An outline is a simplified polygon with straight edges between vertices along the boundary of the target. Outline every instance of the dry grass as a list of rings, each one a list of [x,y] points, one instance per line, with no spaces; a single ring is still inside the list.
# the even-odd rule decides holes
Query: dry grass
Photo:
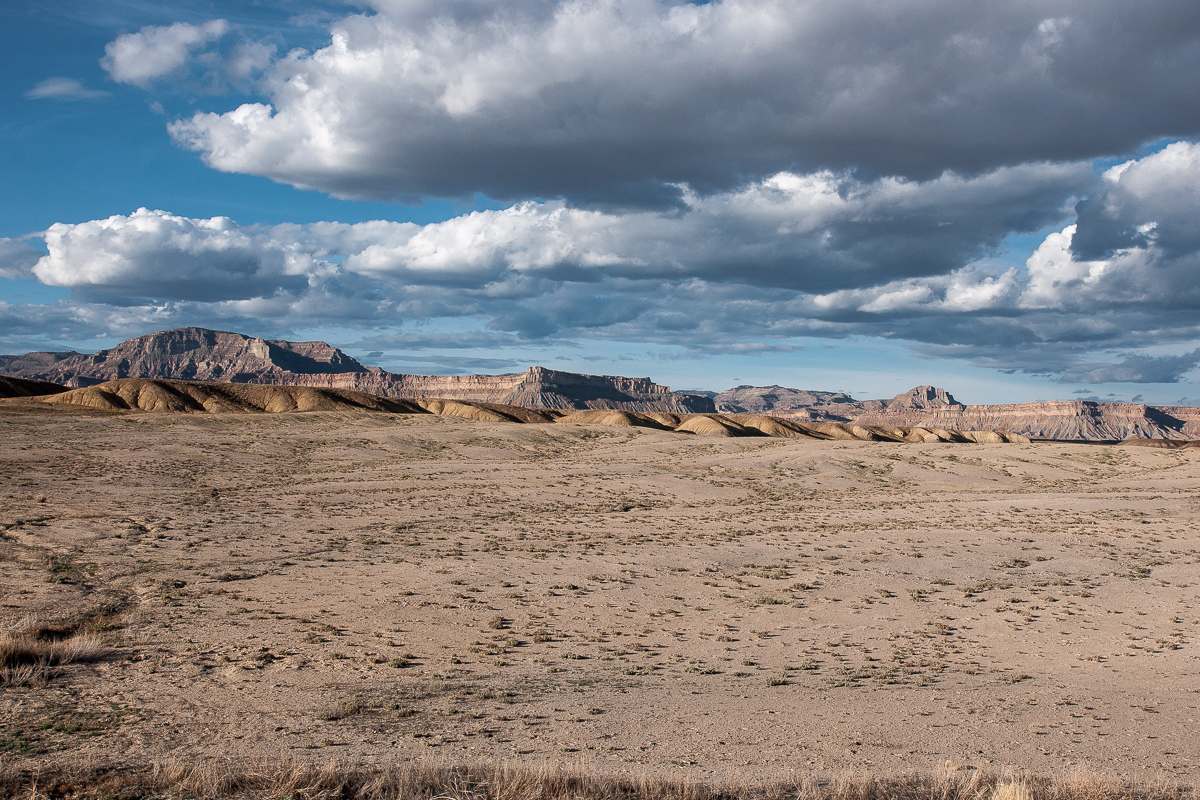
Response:
[[[76,625],[52,628],[42,625],[37,618],[30,617],[0,633],[0,685],[43,685],[61,672],[61,668],[69,664],[93,662],[102,659],[111,651],[100,634],[92,632],[79,632]]]
[[[756,786],[712,784],[646,775],[586,773],[560,766],[523,767],[506,764],[451,766],[424,761],[401,761],[369,766],[333,761],[322,764],[289,760],[249,765],[225,761],[192,762],[172,761],[144,768],[100,767],[84,762],[43,767],[35,771],[0,764],[0,796],[46,800],[89,800],[93,798],[194,798],[198,800],[222,800],[226,798],[300,798],[312,800],[664,800],[1197,800],[1197,788],[1173,784],[1135,784],[1088,772],[1074,772],[1055,777],[987,773],[951,765],[934,775],[908,775],[885,779],[847,775],[835,779],[805,778],[795,782]]]

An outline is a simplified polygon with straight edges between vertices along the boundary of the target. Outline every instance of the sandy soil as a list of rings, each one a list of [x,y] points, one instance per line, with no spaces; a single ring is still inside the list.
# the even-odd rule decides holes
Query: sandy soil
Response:
[[[1200,509],[1196,505],[1200,452],[1112,446],[915,444],[702,438],[675,433],[593,426],[477,423],[440,417],[333,413],[293,415],[13,414],[0,417],[0,614],[14,626],[32,612],[47,620],[93,617],[115,648],[106,661],[73,665],[45,686],[0,686],[0,756],[19,760],[60,758],[64,752],[140,760],[164,755],[491,758],[757,781],[815,770],[893,773],[957,763],[1051,771],[1071,764],[1138,777],[1194,773],[1200,746]]]

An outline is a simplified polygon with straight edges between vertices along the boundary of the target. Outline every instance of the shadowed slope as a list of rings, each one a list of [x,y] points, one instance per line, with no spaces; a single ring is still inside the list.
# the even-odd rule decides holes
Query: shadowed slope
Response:
[[[0,376],[0,398],[17,398],[43,396],[67,391],[67,387],[44,381],[5,376]]]
[[[44,398],[44,402],[56,404],[74,404],[110,410],[134,410],[181,413],[249,413],[257,412],[278,413],[316,411],[363,410],[390,413],[427,413],[413,401],[378,397],[348,390],[314,388],[310,387],[188,382],[141,379],[119,379],[90,387],[72,390]]]

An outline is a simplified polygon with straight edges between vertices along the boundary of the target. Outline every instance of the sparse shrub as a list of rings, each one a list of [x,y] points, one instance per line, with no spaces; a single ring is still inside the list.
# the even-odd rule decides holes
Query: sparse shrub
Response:
[[[50,636],[39,636],[37,620],[29,620],[18,630],[0,634],[0,685],[42,685],[62,673],[61,667],[74,663],[85,663],[101,660],[112,650],[97,633],[68,634],[66,638],[54,638]],[[66,626],[64,632],[70,632],[76,626]]]
[[[323,721],[336,721],[362,713],[363,709],[356,701],[348,701],[318,711],[315,715],[316,719]]]

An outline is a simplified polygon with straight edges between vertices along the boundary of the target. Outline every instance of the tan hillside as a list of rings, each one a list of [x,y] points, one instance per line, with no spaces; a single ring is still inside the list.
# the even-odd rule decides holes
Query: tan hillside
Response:
[[[396,414],[430,414],[481,422],[531,424],[580,424],[646,428],[715,437],[766,437],[908,442],[1020,442],[1028,440],[1016,434],[991,432],[968,432],[937,429],[850,425],[835,423],[804,424],[763,415],[747,415],[643,413],[619,410],[564,411],[434,398],[387,398],[346,390],[291,386],[175,381],[126,378],[37,398],[40,402],[59,407],[77,406],[113,412],[135,411],[169,413],[280,413],[350,411]]]

